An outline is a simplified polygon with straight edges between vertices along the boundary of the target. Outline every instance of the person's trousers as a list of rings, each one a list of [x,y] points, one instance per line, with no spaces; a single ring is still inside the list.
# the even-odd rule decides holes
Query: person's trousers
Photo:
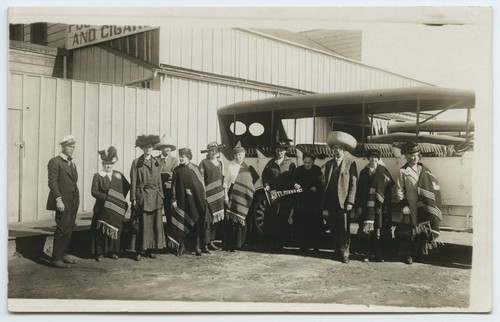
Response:
[[[71,239],[75,224],[79,203],[65,206],[69,210],[61,212],[56,211],[55,219],[56,223],[56,228],[54,236],[52,260],[60,260],[67,255],[70,244]]]
[[[328,210],[328,221],[330,232],[332,236],[333,242],[333,248],[336,253],[345,256],[349,256],[350,246],[350,217],[348,213],[344,211],[341,212]]]

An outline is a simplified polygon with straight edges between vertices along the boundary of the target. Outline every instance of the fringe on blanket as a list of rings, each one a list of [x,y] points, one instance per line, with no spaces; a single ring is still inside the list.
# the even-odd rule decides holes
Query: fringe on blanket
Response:
[[[103,235],[108,236],[113,239],[118,239],[118,233],[119,229],[101,220],[98,220],[97,229],[99,229],[102,231]]]

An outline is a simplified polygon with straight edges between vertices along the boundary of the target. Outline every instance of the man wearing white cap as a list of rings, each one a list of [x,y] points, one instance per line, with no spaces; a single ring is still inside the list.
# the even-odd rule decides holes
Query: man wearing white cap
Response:
[[[350,159],[344,157],[344,151],[348,149],[354,149],[357,143],[356,139],[347,133],[338,131],[333,131],[329,133],[327,140],[329,147],[333,149],[334,158],[325,164],[325,178],[326,182],[324,194],[324,206],[328,211],[328,221],[333,240],[335,253],[346,265],[349,261],[350,235],[350,215],[349,213],[352,209],[355,201],[357,182],[357,168],[354,160]]]
[[[78,175],[76,167],[73,161],[73,155],[76,141],[72,135],[67,135],[60,141],[61,149],[61,153],[57,156],[51,159],[48,164],[48,185],[50,190],[47,202],[47,210],[52,210],[56,212],[55,216],[56,226],[53,245],[52,263],[55,267],[62,268],[71,268],[70,264],[77,263],[67,255],[79,205],[79,191],[77,185]]]

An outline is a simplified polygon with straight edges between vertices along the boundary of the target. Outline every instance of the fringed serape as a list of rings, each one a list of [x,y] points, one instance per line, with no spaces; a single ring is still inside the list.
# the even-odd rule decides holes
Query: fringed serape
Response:
[[[123,187],[122,180],[113,176],[110,183],[110,187],[97,225],[97,228],[101,230],[104,235],[109,236],[113,239],[118,239],[120,233],[119,228],[124,218],[124,215],[128,208],[128,205],[124,196],[127,192],[123,192]]]
[[[439,226],[442,219],[442,202],[439,183],[437,179],[428,168],[421,164],[422,168],[417,188],[418,198],[418,205],[417,227],[415,227],[415,235],[420,234],[424,235],[426,238],[426,242],[421,253],[426,254],[430,251],[437,248],[439,242],[437,239],[440,234]]]
[[[376,169],[372,179],[367,199],[365,216],[363,224],[363,233],[368,234],[374,231],[374,226],[375,220],[379,220],[378,227],[382,227],[382,218],[381,214],[383,205],[385,200],[385,194],[388,189],[392,188],[394,182],[389,173],[387,169],[383,166],[379,165]]]
[[[229,205],[227,213],[227,216],[230,221],[240,224],[241,226],[245,226],[246,217],[250,208],[255,190],[252,174],[247,166],[243,163],[240,167],[240,169],[234,183],[230,197],[229,201]]]

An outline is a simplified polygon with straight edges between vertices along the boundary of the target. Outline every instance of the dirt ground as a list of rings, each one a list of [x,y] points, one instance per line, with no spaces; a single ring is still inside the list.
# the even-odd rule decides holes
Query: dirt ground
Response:
[[[349,265],[332,259],[332,252],[324,248],[318,253],[300,253],[298,249],[288,248],[280,253],[270,253],[258,247],[232,253],[221,251],[199,257],[189,254],[178,257],[168,252],[160,253],[157,259],[144,258],[139,262],[132,260],[130,254],[124,254],[117,260],[105,258],[101,263],[76,252],[71,255],[79,261],[74,269],[57,269],[49,266],[49,256],[22,256],[18,254],[10,255],[8,266],[9,279],[8,298],[51,299],[136,300],[157,301],[220,301],[224,302],[325,303],[412,307],[451,307],[464,308],[469,305],[469,288],[472,256],[471,233],[443,232],[444,245],[438,255],[432,255],[423,263],[417,262],[411,265],[403,264],[389,244],[384,249],[387,260],[383,263],[375,262],[363,263],[359,254],[353,253]],[[360,248],[354,239],[352,249]]]

